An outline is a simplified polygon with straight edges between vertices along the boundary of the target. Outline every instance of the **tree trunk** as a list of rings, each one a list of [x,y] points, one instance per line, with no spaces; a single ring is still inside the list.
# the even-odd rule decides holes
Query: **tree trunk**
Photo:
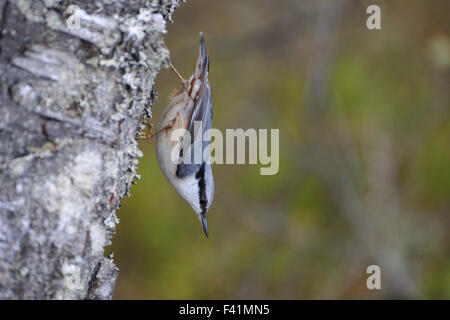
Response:
[[[168,64],[169,53],[163,42],[166,21],[179,3],[175,0],[143,0],[137,1],[115,0],[76,1],[58,0],[0,0],[0,299],[111,299],[118,271],[111,256],[104,258],[104,246],[109,245],[118,220],[115,212],[120,204],[120,198],[126,195],[134,178],[138,178],[136,171],[140,153],[135,138],[144,115],[150,117],[150,108],[155,97],[154,80],[160,68]]]

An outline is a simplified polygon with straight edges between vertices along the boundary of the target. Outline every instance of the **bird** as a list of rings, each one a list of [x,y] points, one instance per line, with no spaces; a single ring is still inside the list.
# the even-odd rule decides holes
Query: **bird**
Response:
[[[209,66],[209,56],[207,56],[204,34],[200,32],[199,54],[193,75],[186,81],[170,62],[169,66],[181,80],[182,86],[170,95],[167,106],[164,111],[156,130],[156,153],[159,166],[165,177],[184,200],[188,202],[197,215],[207,239],[209,235],[207,219],[207,213],[212,203],[214,195],[214,180],[208,152],[204,152],[211,142],[211,136],[204,133],[211,129],[213,108],[211,87],[208,80]]]

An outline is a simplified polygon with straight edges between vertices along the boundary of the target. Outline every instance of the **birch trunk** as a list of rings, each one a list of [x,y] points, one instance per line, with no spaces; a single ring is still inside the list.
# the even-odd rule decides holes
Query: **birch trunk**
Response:
[[[123,196],[127,195],[132,181],[138,177],[136,170],[140,153],[135,138],[144,116],[151,116],[151,107],[155,98],[154,81],[158,71],[168,63],[169,53],[164,44],[165,24],[178,4],[175,0],[151,1],[104,0],[86,1],[46,0],[0,0],[0,299],[111,299],[118,272],[112,256],[104,257],[104,247],[109,245],[117,223],[116,211]]]

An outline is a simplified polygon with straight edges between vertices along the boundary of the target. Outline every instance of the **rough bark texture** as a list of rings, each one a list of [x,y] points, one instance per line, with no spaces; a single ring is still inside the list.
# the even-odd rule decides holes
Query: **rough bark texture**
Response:
[[[136,170],[140,153],[135,140],[143,116],[151,116],[150,109],[155,96],[154,81],[159,70],[168,64],[169,53],[163,42],[166,22],[179,2],[174,0],[109,0],[77,1],[55,0],[0,0],[0,299],[111,299],[118,271],[111,256],[104,258],[104,246],[108,245],[118,222],[115,212],[120,204],[120,198],[127,195],[133,180],[137,178]],[[67,8],[76,4],[81,10],[75,12],[80,24],[71,29],[66,20],[75,18]]]

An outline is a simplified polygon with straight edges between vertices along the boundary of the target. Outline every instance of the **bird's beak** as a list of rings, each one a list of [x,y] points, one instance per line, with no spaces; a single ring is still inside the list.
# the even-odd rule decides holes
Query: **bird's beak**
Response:
[[[200,220],[202,224],[203,230],[207,238],[208,238],[208,228],[206,214],[201,213]]]

